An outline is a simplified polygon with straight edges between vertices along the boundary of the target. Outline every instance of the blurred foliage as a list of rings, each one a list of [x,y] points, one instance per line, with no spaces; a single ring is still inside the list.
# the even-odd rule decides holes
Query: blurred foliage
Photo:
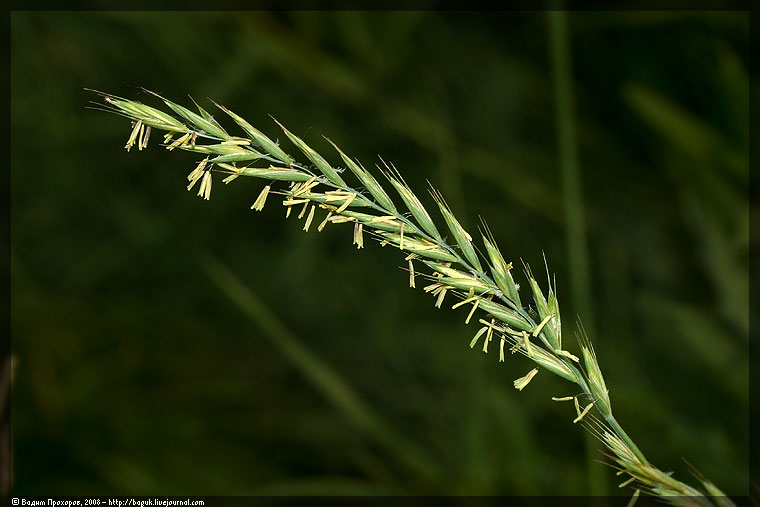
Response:
[[[568,337],[577,311],[571,298],[557,146],[557,131],[546,13],[336,12],[12,12],[11,17],[11,235],[12,345],[17,364],[12,402],[16,494],[585,494],[588,490],[587,461],[581,429],[571,424],[572,408],[549,398],[571,394],[565,381],[541,373],[523,393],[511,386],[531,365],[516,355],[503,364],[466,346],[475,328],[464,326],[464,311],[436,310],[424,292],[409,290],[399,253],[373,245],[356,253],[348,227],[305,233],[273,203],[258,215],[248,209],[262,185],[246,179],[224,188],[218,179],[209,203],[183,189],[195,157],[157,148],[127,154],[122,148],[130,128],[125,120],[87,109],[86,86],[149,102],[140,85],[174,99],[212,97],[274,136],[270,113],[317,149],[329,152],[323,134],[371,167],[379,154],[395,163],[421,196],[428,180],[441,189],[457,215],[473,230],[479,215],[485,217],[508,258],[542,266],[542,251],[556,276]],[[569,18],[579,149],[597,349],[616,414],[652,462],[691,482],[683,457],[730,495],[748,493],[748,94],[748,17],[740,12],[570,13]]]

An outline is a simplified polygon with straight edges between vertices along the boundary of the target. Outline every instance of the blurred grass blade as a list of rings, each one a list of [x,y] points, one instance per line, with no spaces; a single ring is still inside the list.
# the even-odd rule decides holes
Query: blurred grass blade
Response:
[[[304,345],[297,338],[264,302],[238,279],[238,277],[212,256],[204,256],[199,259],[200,266],[222,292],[260,328],[263,332],[305,376],[344,416],[361,430],[383,444],[407,466],[409,470],[423,480],[432,480],[438,473],[436,464],[418,448],[386,423],[368,406],[338,374]]]

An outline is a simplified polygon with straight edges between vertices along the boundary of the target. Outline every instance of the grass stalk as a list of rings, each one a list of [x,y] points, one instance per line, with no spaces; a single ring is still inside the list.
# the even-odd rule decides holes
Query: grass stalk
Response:
[[[536,367],[512,383],[521,392],[540,369],[553,373],[576,385],[582,394],[555,399],[575,402],[574,424],[580,422],[607,447],[612,464],[629,477],[624,484],[679,505],[732,505],[713,484],[700,477],[702,490],[690,486],[651,465],[613,416],[609,393],[595,352],[583,328],[576,331],[580,353],[576,356],[562,342],[563,329],[556,292],[547,269],[548,284],[543,290],[529,266],[524,265],[532,307],[513,279],[513,264],[505,261],[485,221],[479,229],[485,251],[476,250],[473,237],[464,229],[438,190],[430,189],[447,229],[439,229],[427,210],[392,163],[377,167],[401,199],[394,201],[370,171],[333,145],[346,168],[338,168],[281,125],[282,131],[311,164],[301,164],[266,135],[223,106],[217,106],[243,130],[244,137],[230,135],[214,117],[197,104],[198,114],[153,93],[166,109],[160,109],[104,92],[97,92],[104,101],[96,107],[128,118],[132,123],[126,148],[146,149],[151,129],[166,132],[163,144],[168,150],[186,151],[205,157],[188,175],[188,191],[201,181],[198,195],[209,200],[215,175],[224,175],[224,184],[250,177],[268,180],[252,208],[262,210],[269,194],[281,195],[288,215],[305,216],[308,208],[307,229],[316,209],[321,216],[314,218],[315,224],[351,224],[356,248],[364,248],[364,235],[401,252],[410,267],[410,286],[418,286],[434,298],[437,308],[455,301],[454,307],[469,309],[466,322],[476,322],[479,329],[470,345],[482,344],[483,351],[497,347],[503,362],[507,348],[532,360]],[[377,426],[362,407],[306,349],[288,336],[269,316],[262,321],[280,339],[280,343],[326,388],[326,393],[342,393],[333,400],[353,412],[370,427]],[[252,317],[262,318],[261,305],[224,271],[212,266],[210,272]],[[359,184],[345,182],[352,175]],[[415,278],[428,282],[415,284]],[[409,213],[400,208],[402,202]]]

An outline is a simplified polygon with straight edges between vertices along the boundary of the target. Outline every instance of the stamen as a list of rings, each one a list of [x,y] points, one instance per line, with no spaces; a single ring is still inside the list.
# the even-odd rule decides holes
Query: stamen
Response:
[[[138,134],[143,124],[140,120],[133,123],[133,128],[126,144],[125,149],[129,152],[138,137]]]
[[[533,334],[532,332],[533,337],[537,337],[540,333],[543,328],[551,319],[551,315],[547,315],[541,322],[533,331]]]
[[[483,326],[476,334],[475,337],[471,340],[470,347],[470,348],[474,348],[479,338],[487,331],[487,327]]]
[[[300,220],[304,216],[309,205],[309,200],[304,200],[304,205],[302,209],[297,218]]]
[[[189,192],[191,190],[195,183],[204,175],[204,171],[208,161],[208,157],[204,158],[189,175],[188,173],[187,179],[190,183],[187,188]]]
[[[167,146],[167,151],[171,151],[177,147],[185,144],[188,139],[189,139],[191,134],[187,133],[182,136],[173,142],[171,145]]]
[[[452,309],[456,309],[459,307],[469,303],[478,299],[476,295],[472,297],[468,298],[457,303],[452,306]]]
[[[635,477],[631,477],[631,478],[627,480],[619,485],[619,488],[622,488],[628,485],[634,481],[635,481]]]
[[[567,351],[563,350],[555,350],[556,354],[559,355],[566,357],[577,363],[579,363],[579,358],[571,353]]]
[[[303,229],[304,231],[308,232],[310,226],[314,216],[315,210],[315,206],[312,206],[311,208]]]
[[[523,344],[527,352],[529,357],[533,357],[533,353],[531,343],[529,339],[529,336],[527,332],[523,331],[522,336],[523,334]]]
[[[340,223],[353,222],[351,221],[355,222],[357,220],[355,218],[338,215],[335,215],[330,218],[330,222],[337,224]]]
[[[538,368],[535,368],[530,371],[524,376],[514,381],[513,382],[515,388],[521,391],[529,384],[532,379],[538,372]]]
[[[266,185],[262,190],[255,201],[251,207],[252,210],[261,211],[264,207],[268,194],[270,190],[270,186]]]
[[[436,302],[435,305],[436,308],[440,308],[445,296],[448,289],[444,286],[443,288],[439,294]]]
[[[337,209],[336,213],[339,214],[343,212],[355,199],[357,194],[351,193],[342,205]]]
[[[312,176],[309,180],[300,184],[294,189],[293,193],[293,197],[296,197],[306,192],[315,186],[319,184],[316,176]]]
[[[144,124],[141,123],[139,133],[137,137],[138,151],[142,151],[143,147],[142,144],[142,140],[144,136],[144,132],[145,128]]]
[[[210,171],[206,171],[203,176],[198,194],[198,196],[202,196],[206,200],[210,200],[210,196],[212,184],[212,177]]]
[[[572,423],[576,423],[583,419],[584,416],[586,415],[593,405],[593,403],[588,404],[584,409]]]
[[[151,126],[147,126],[145,130],[145,134],[143,138],[142,139],[142,148],[147,148],[149,139],[151,134]]]
[[[332,211],[329,211],[326,217],[325,218],[317,228],[318,232],[322,232],[322,231],[328,222],[330,218],[332,215]]]
[[[225,185],[234,180],[240,176],[243,170],[243,168],[238,168],[234,166],[229,166],[230,170],[234,170],[236,172],[233,172],[226,177],[222,180]]]
[[[477,299],[472,307],[472,308],[465,321],[466,324],[470,324],[469,323],[473,315],[479,304],[479,299]]]
[[[363,225],[357,221],[354,226],[354,236],[353,243],[357,245],[357,249],[363,248]]]
[[[297,204],[301,204],[310,202],[309,199],[288,199],[290,200],[285,200],[282,202],[283,206],[292,206]]]

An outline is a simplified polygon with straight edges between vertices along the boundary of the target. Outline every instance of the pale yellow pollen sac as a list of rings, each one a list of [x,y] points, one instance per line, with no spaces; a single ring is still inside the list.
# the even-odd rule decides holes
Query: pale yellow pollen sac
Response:
[[[199,162],[195,169],[188,174],[187,179],[190,182],[187,188],[188,191],[191,190],[195,183],[204,175],[204,171],[208,161],[208,157]]]
[[[523,344],[527,352],[529,357],[533,357],[533,352],[531,343],[527,332],[523,331],[522,333],[523,339]]]
[[[132,124],[132,130],[127,142],[124,148],[129,152],[131,148],[135,143],[141,130],[143,127],[142,121],[138,120]]]
[[[303,200],[305,201],[301,211],[298,216],[297,218],[300,220],[306,213],[310,201],[308,200]]]
[[[210,196],[212,184],[212,177],[210,171],[206,171],[203,176],[199,190],[197,195],[202,197],[206,200],[210,200]]]
[[[575,397],[573,397],[574,404],[578,417],[581,413],[581,411],[577,396]]]
[[[142,151],[143,148],[142,144],[142,140],[144,136],[144,132],[145,128],[144,124],[141,124],[140,127],[139,132],[137,136],[137,140],[138,150]]]
[[[576,398],[573,396],[568,396],[564,397],[552,397],[551,399],[554,401],[560,401],[558,402],[569,401],[573,400]]]
[[[167,132],[164,136],[164,144],[167,144],[172,140],[175,133],[176,132],[169,131],[171,132]]]
[[[287,200],[283,200],[282,204],[284,205],[282,206],[292,206],[298,204],[302,204],[311,202],[307,199],[289,199]]]
[[[349,217],[337,215],[335,215],[330,218],[330,222],[336,224],[350,222],[356,222],[356,219]]]
[[[440,289],[441,285],[440,283],[434,283],[422,288],[426,292],[436,291],[432,293],[436,294],[437,293],[437,289]]]
[[[487,326],[487,331],[485,339],[484,338],[483,351],[484,353],[488,353],[488,345],[492,339],[493,332],[493,328],[489,326]]]
[[[633,507],[635,504],[640,494],[640,489],[636,489],[629,502],[626,507]]]
[[[349,207],[351,203],[355,200],[357,194],[351,193],[345,200],[345,202],[337,209],[336,213],[339,214],[346,210],[345,209]]]
[[[330,216],[331,218],[333,212],[329,211],[327,215],[323,221],[320,224],[317,229],[318,232],[322,232],[322,231],[330,219]]]
[[[191,135],[190,133],[187,133],[177,139],[168,146],[165,148],[170,151],[171,151],[179,146],[180,146],[184,145]]]
[[[503,332],[505,331],[505,329],[495,324],[495,319],[491,319],[491,321],[488,321],[484,319],[479,319],[479,322],[491,328],[496,331]]]
[[[317,180],[316,176],[312,176],[310,179],[305,182],[298,184],[293,190],[293,197],[296,197],[307,192],[312,188],[319,184]]]
[[[454,304],[451,309],[457,309],[457,308],[467,304],[476,300],[477,300],[477,296],[473,296],[463,300],[458,303]]]
[[[315,209],[316,207],[312,205],[311,207],[304,226],[303,230],[307,233],[314,217]]]
[[[630,478],[619,485],[619,488],[622,488],[630,484],[634,481],[635,481],[635,477],[630,477]]]
[[[370,219],[369,223],[373,224],[376,223],[388,223],[394,220],[395,220],[396,217],[392,215],[386,215],[382,216],[376,216],[371,219]]]
[[[551,316],[547,315],[541,322],[533,331],[533,334],[532,332],[533,337],[537,337],[540,333],[545,325],[551,320]]]
[[[151,134],[151,126],[147,126],[145,130],[145,134],[142,136],[140,145],[140,149],[147,148],[149,139]]]
[[[448,289],[449,288],[443,287],[441,291],[439,293],[435,305],[436,308],[440,308],[445,296]]]
[[[513,383],[515,388],[521,391],[529,384],[532,379],[538,372],[538,368],[534,368],[525,375],[525,376],[515,380]]]
[[[500,362],[504,362],[505,360],[504,348],[506,341],[506,339],[503,335],[500,340],[499,363]]]
[[[400,232],[400,236],[399,249],[402,250],[404,249],[404,235],[405,223],[401,222]]]
[[[228,170],[233,171],[226,177],[222,180],[225,185],[239,177],[243,170],[243,168],[238,168],[234,166],[228,166]]]
[[[262,190],[255,201],[251,207],[252,210],[260,211],[263,210],[266,200],[271,188],[270,185],[266,185]]]
[[[231,138],[225,141],[223,141],[219,144],[226,145],[231,145],[246,146],[251,144],[251,141],[248,139],[237,137],[231,137]]]
[[[409,284],[410,288],[416,288],[415,281],[415,273],[414,269],[413,258],[409,256],[408,260],[409,270]]]
[[[487,326],[483,326],[476,334],[475,337],[471,340],[470,347],[470,348],[474,348],[474,347],[477,343],[478,339],[488,330]]]
[[[363,248],[363,231],[362,224],[357,221],[354,224],[353,239],[353,243],[357,246],[357,250]]]
[[[573,419],[573,423],[576,423],[583,419],[584,416],[586,415],[593,405],[593,403],[589,403],[578,416],[574,421]]]
[[[555,350],[556,354],[562,356],[566,357],[573,361],[577,363],[579,363],[579,358],[571,353],[567,351],[563,350]]]
[[[480,299],[476,299],[465,321],[466,324],[469,324],[470,321],[475,312],[478,307]]]

